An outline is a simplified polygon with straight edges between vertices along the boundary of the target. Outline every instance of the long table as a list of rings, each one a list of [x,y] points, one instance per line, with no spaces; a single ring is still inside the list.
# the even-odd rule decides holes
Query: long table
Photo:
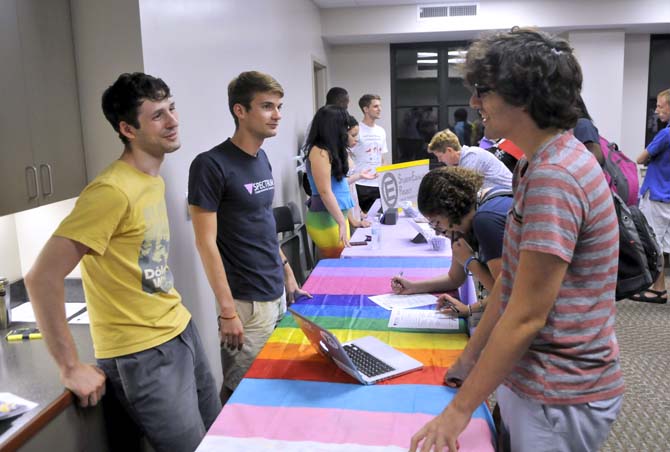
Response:
[[[451,246],[448,238],[444,250],[439,251],[433,250],[431,243],[414,243],[411,241],[418,233],[410,224],[415,220],[403,216],[399,216],[396,225],[381,225],[381,247],[378,249],[373,249],[371,244],[364,246],[353,246],[344,249],[341,255],[342,258],[375,257],[424,257],[428,258],[441,257],[451,257]],[[371,228],[358,228],[351,237],[351,241],[356,242],[365,241],[367,235],[371,235]]]
[[[362,452],[407,451],[412,435],[437,414],[452,400],[456,391],[443,385],[444,372],[455,362],[467,342],[464,325],[455,333],[427,333],[390,330],[387,325],[390,312],[371,302],[367,296],[390,291],[390,277],[402,271],[408,278],[428,278],[444,273],[451,263],[449,258],[363,258],[357,259],[321,260],[304,286],[314,297],[300,299],[293,308],[332,331],[342,342],[369,335],[373,335],[423,362],[424,369],[370,386],[361,385],[314,350],[290,314],[283,319],[224,408],[197,451],[233,450],[238,451],[358,451]],[[459,439],[461,451],[493,451],[494,423],[486,406],[482,405],[476,410],[470,423]]]

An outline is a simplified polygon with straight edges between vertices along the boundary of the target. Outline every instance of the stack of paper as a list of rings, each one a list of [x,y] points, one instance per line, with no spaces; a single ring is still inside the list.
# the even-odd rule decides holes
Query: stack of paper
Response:
[[[440,330],[459,330],[459,322],[458,318],[452,317],[448,317],[438,311],[421,309],[394,309],[391,314],[388,325],[391,328],[421,329]]]

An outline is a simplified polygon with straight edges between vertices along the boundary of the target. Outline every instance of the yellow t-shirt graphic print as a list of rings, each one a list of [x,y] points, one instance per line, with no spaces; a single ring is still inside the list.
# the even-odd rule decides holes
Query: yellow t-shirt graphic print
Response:
[[[82,192],[73,211],[61,224],[54,234],[86,245],[91,250],[81,261],[82,278],[89,314],[96,358],[100,359],[116,357],[138,352],[161,344],[175,337],[183,331],[190,319],[190,314],[181,302],[181,297],[174,287],[174,281],[168,265],[170,235],[164,196],[165,187],[162,178],[150,176],[121,161],[116,161],[95,178]]]
[[[145,238],[141,245],[138,264],[142,271],[142,287],[145,292],[150,293],[154,293],[158,291],[168,293],[173,287],[173,278],[168,266],[169,234],[168,222],[164,201],[163,203],[149,206],[144,209],[144,217],[146,225],[151,225],[145,234]]]

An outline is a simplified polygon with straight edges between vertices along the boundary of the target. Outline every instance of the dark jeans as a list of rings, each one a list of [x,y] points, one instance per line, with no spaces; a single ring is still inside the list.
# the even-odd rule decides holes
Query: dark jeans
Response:
[[[107,376],[106,390],[103,405],[111,450],[127,451],[140,450],[141,438],[144,434],[156,452],[191,452],[195,450],[221,410],[219,395],[195,325],[191,321],[182,333],[168,342],[144,351],[115,358],[98,360],[98,365]]]

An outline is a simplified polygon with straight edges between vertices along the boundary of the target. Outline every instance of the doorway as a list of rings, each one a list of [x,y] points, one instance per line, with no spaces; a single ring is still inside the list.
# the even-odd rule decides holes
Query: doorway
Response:
[[[326,93],[326,66],[317,61],[313,60],[313,103],[314,114],[321,106],[325,105]]]

